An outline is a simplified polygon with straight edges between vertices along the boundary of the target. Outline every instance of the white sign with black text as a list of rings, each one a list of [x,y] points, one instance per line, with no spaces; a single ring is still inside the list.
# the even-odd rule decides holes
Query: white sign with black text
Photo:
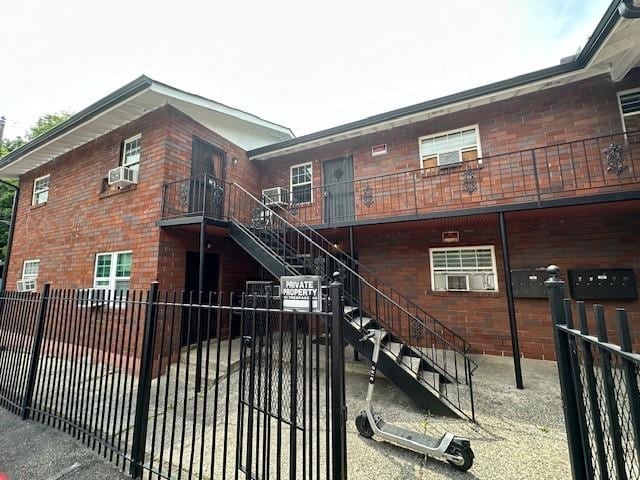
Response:
[[[321,311],[321,276],[307,276],[284,276],[280,277],[281,285],[280,290],[282,298],[283,309],[290,311],[309,311],[310,303],[311,298],[311,311],[317,312]]]

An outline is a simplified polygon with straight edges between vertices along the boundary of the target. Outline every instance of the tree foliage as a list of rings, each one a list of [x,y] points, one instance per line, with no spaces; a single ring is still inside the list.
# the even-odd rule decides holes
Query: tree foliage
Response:
[[[65,111],[55,113],[42,115],[30,129],[24,135],[9,139],[3,139],[0,143],[0,158],[1,158],[51,129],[69,118],[72,114]],[[11,218],[11,214],[14,191],[14,189],[0,183],[0,255],[3,260],[6,256],[6,252],[8,232],[8,223]],[[14,185],[18,185],[18,179],[12,179],[7,181]]]

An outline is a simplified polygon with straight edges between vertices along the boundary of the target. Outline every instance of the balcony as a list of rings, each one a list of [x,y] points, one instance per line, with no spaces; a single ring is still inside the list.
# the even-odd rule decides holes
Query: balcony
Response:
[[[283,189],[276,199],[261,199],[275,209],[286,209],[306,224],[320,227],[395,221],[510,210],[596,202],[640,197],[640,132],[626,132],[475,159],[447,167],[435,167],[388,174],[321,186],[293,193]],[[198,222],[204,219],[226,223],[237,209],[244,217],[250,214],[239,204],[238,187],[207,174],[164,184],[162,218],[163,224],[174,222]]]
[[[433,167],[358,179],[352,181],[311,188],[311,203],[297,203],[295,197],[308,196],[299,194],[289,195],[288,209],[307,224],[320,226],[360,224],[444,216],[515,209],[523,209],[640,197],[640,132],[626,132],[481,158],[462,162],[450,167]]]

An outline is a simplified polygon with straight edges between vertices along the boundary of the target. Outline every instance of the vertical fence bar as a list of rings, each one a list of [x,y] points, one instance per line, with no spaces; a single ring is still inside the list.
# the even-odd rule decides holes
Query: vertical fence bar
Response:
[[[569,339],[567,333],[560,330],[557,326],[566,324],[563,305],[564,283],[559,277],[559,267],[552,265],[546,268],[550,276],[545,283],[548,290],[553,331],[563,404],[563,408],[569,451],[574,479],[581,479],[586,478],[584,453],[582,447],[580,425],[577,416],[572,414],[578,411],[577,402],[571,369],[569,349]]]
[[[586,420],[587,416],[585,405],[585,395],[580,374],[580,362],[578,356],[577,345],[578,339],[574,337],[569,343],[570,351],[569,349],[571,369],[573,375],[575,392],[578,409],[576,413],[579,421],[581,430],[582,446],[584,452],[585,466],[587,474],[587,478],[594,478],[594,472],[592,460],[593,456],[589,439],[589,428]],[[564,312],[567,328],[574,329],[572,304],[570,299],[564,299]]]
[[[32,402],[42,343],[50,289],[50,283],[45,284],[41,295],[36,327],[32,348],[31,361],[29,367],[26,386],[22,404],[22,419],[25,420],[29,417],[29,412]]]
[[[591,344],[582,337],[581,341],[584,354],[584,360],[583,358],[587,391],[592,418],[593,434],[598,464],[598,470],[600,474],[600,480],[609,480],[604,442],[601,417],[599,405],[597,397],[597,381],[595,374],[593,363],[593,353],[591,349]],[[585,305],[583,301],[577,301],[577,308],[580,324],[580,329],[582,336],[589,335],[588,321],[587,319]]]
[[[135,419],[132,443],[130,473],[133,478],[141,478],[143,471],[147,425],[148,419],[151,383],[156,322],[156,314],[158,299],[158,282],[152,282],[150,288],[147,300],[147,308],[143,336],[143,340],[135,414]]]
[[[342,283],[335,281],[330,284],[330,295],[332,308],[331,325],[331,406],[332,418],[331,423],[333,460],[332,464],[334,480],[346,480],[347,476],[346,455],[346,427],[345,380],[344,348],[343,333],[344,312],[342,292]]]
[[[629,405],[634,441],[634,446],[636,450],[636,456],[640,462],[640,393],[638,387],[638,379],[635,372],[635,367],[634,363],[624,357],[620,357],[623,363],[623,369],[626,382]],[[626,309],[616,309],[616,316],[618,332],[620,341],[621,351],[631,353],[632,351],[632,342]]]
[[[617,405],[614,380],[612,375],[611,354],[607,349],[600,348],[600,359],[608,419],[609,417],[609,433],[612,445],[614,459],[614,463],[617,473],[617,479],[622,480],[627,479],[622,440],[622,436],[619,419],[619,413]],[[594,305],[594,310],[596,321],[598,340],[604,343],[608,341],[603,305]]]

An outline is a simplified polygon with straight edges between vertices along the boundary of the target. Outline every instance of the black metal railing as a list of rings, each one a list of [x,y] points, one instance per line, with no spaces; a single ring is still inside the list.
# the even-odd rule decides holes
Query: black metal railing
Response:
[[[325,310],[317,312],[292,312],[283,310],[280,297],[187,292],[162,292],[154,282],[148,291],[112,292],[101,290],[53,290],[46,284],[42,293],[19,294],[12,292],[0,292],[0,405],[16,413],[69,433],[137,478],[244,478],[303,478],[315,479],[346,478],[344,373],[342,285],[334,282],[324,297]],[[201,389],[196,386],[196,349],[180,342],[198,331],[197,349],[203,352]],[[330,344],[318,339],[327,337],[332,331]]]
[[[377,220],[387,218],[414,218],[421,215],[449,210],[526,203],[541,205],[542,201],[577,196],[622,191],[635,188],[640,180],[640,132],[623,132],[478,158],[443,167],[436,166],[364,177],[350,181],[311,187],[307,191],[291,194],[284,188],[280,207],[290,209],[304,222],[314,226]],[[300,203],[302,197],[312,201]]]
[[[355,260],[333,247],[326,238],[294,216],[291,212],[268,206],[238,184],[233,183],[230,188],[229,205],[229,219],[257,242],[273,258],[279,260],[282,267],[282,274],[314,274],[322,276],[325,282],[330,282],[333,272],[339,272],[345,287],[345,303],[357,313],[350,316],[363,332],[366,327],[363,320],[365,316],[372,318],[396,337],[421,360],[427,363],[447,380],[443,388],[436,384],[436,377],[424,379],[436,391],[440,391],[442,400],[463,416],[474,419],[475,415],[473,401],[472,374],[477,365],[469,356],[470,345],[460,336],[434,317],[394,290],[369,271],[362,275],[357,269],[365,270]],[[421,365],[417,362],[406,365],[417,378],[421,373]]]
[[[574,479],[640,479],[640,394],[637,381],[640,377],[640,354],[632,351],[632,339],[627,312],[623,309],[616,309],[617,344],[611,339],[602,304],[593,306],[593,321],[589,320],[584,302],[564,299],[564,282],[560,280],[558,267],[552,266],[548,268],[550,279],[545,283],[549,289],[551,313],[570,457]],[[595,333],[591,333],[591,327],[595,323]],[[572,319],[577,313],[577,323]]]
[[[203,216],[223,220],[227,220],[226,211],[228,193],[227,182],[209,174],[205,174],[178,180],[163,185],[162,209],[161,218],[166,219],[189,216]]]

